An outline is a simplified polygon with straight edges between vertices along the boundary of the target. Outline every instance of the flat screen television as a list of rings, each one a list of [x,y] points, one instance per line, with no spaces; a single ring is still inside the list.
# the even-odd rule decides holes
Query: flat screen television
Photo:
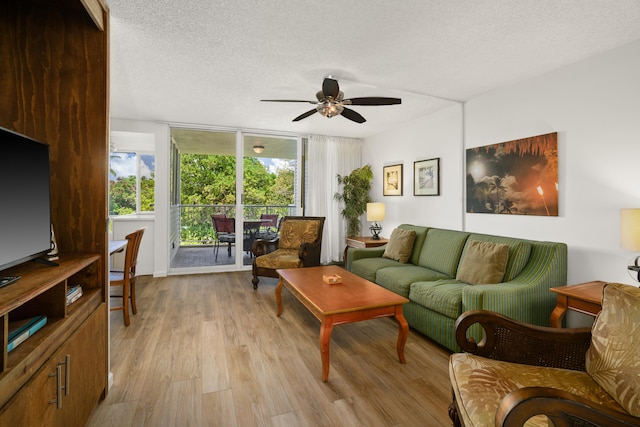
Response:
[[[13,266],[41,256],[51,251],[50,169],[49,146],[31,138],[0,127],[0,271]]]

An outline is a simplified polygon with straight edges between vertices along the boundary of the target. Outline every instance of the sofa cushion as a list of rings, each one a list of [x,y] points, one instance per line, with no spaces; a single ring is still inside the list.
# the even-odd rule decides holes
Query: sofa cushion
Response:
[[[640,332],[640,289],[634,286],[618,284],[607,284],[604,289],[602,309],[598,315],[592,328],[592,341],[586,356],[586,370],[594,379],[603,388],[632,415],[640,418]]]
[[[471,234],[468,240],[477,240],[505,244],[509,246],[509,255],[503,281],[507,282],[512,280],[520,274],[528,262],[532,248],[532,244],[530,241],[514,238],[480,234]]]
[[[572,393],[594,402],[604,405],[614,410],[621,411],[620,405],[585,372],[571,370],[525,365],[495,360],[464,353],[455,353],[450,356],[449,371],[452,386],[459,409],[459,414],[465,426],[495,426],[495,413],[502,399],[512,391],[526,387],[548,387]],[[543,416],[536,416],[528,421],[525,426],[541,426],[548,427],[547,418]]]
[[[429,229],[423,246],[420,252],[419,265],[445,274],[452,278],[455,277],[461,254],[468,236],[470,233],[449,230],[437,229]]]
[[[415,230],[405,230],[397,228],[393,230],[388,242],[385,247],[385,250],[382,256],[391,259],[398,261],[401,263],[407,263],[411,256],[416,235]]]
[[[501,282],[504,276],[509,253],[509,249],[508,245],[476,240],[468,240],[465,247],[457,274],[456,279],[471,284],[496,284]]]
[[[433,281],[448,278],[445,274],[421,267],[410,265],[399,267],[388,267],[379,269],[376,273],[375,283],[398,294],[408,298],[410,290],[410,285],[415,282],[426,281]]]
[[[427,227],[408,224],[400,224],[397,228],[405,230],[412,230],[416,232],[416,236],[414,241],[412,254],[409,261],[411,264],[418,265],[420,253],[427,235],[429,228]]]
[[[374,258],[365,258],[356,260],[351,263],[351,269],[350,271],[374,283],[376,279],[376,273],[380,268],[401,266],[408,267],[412,264],[402,264],[397,261],[381,257],[376,257]]]
[[[443,280],[419,282],[414,283],[410,286],[409,299],[414,302],[426,308],[439,313],[455,320],[462,313],[462,292],[463,288],[471,285],[451,279],[445,279]]]
[[[317,220],[303,219],[288,219],[283,220],[278,247],[280,249],[298,249],[302,243],[310,243],[315,242],[319,238],[318,234],[321,221]]]
[[[274,269],[293,268],[297,268],[302,267],[302,260],[299,258],[298,249],[279,249],[267,254],[259,256],[255,259],[257,268],[258,267]]]

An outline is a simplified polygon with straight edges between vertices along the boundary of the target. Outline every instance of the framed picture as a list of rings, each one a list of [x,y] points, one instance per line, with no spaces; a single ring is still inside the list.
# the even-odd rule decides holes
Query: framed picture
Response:
[[[466,149],[466,212],[471,213],[481,213],[507,215],[532,215],[557,217],[559,213],[558,168],[558,149],[557,132],[484,146]]]
[[[383,166],[383,196],[401,196],[403,191],[403,165],[398,163],[397,165]]]
[[[432,159],[419,161],[414,162],[414,196],[435,196],[440,195],[439,158]]]

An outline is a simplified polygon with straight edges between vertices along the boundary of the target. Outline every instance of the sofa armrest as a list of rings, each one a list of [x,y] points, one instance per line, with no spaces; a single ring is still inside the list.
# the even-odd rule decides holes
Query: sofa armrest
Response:
[[[473,310],[485,310],[494,311],[516,320],[537,325],[548,326],[550,315],[556,303],[556,295],[548,290],[552,287],[567,285],[567,249],[565,244],[549,242],[535,242],[528,263],[518,276],[511,281],[493,285],[478,285],[468,286],[463,289],[462,304],[462,311]]]
[[[628,414],[612,410],[604,406],[567,392],[555,389],[543,387],[527,387],[510,392],[501,402],[496,413],[496,426],[506,427],[521,426],[531,417],[537,415],[547,415],[555,426],[582,426],[586,425],[603,426],[640,426],[640,418],[634,417]]]
[[[585,371],[585,355],[591,340],[591,330],[587,328],[560,329],[532,325],[512,319],[494,312],[484,310],[466,311],[455,322],[455,334],[457,342],[463,351],[480,356],[514,363]],[[467,338],[469,330],[476,324],[480,326],[483,337],[479,343],[472,337]]]
[[[368,258],[378,258],[382,256],[386,248],[386,244],[382,246],[375,247],[369,248],[353,248],[349,247],[347,251],[346,268],[349,271],[351,271],[351,263],[356,260]]]

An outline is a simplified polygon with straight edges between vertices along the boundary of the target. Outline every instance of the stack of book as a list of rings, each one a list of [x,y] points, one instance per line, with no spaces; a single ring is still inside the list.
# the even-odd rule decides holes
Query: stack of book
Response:
[[[79,285],[74,285],[67,290],[66,299],[66,304],[67,306],[71,304],[77,300],[83,295],[83,291],[81,286]]]
[[[9,327],[8,344],[7,351],[10,352],[41,328],[47,323],[47,316],[42,315],[17,321],[10,322]]]

